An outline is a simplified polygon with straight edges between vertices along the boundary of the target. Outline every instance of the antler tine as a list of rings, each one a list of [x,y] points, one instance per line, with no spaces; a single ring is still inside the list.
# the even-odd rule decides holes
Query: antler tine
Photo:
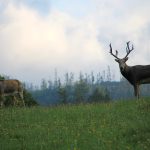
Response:
[[[129,51],[132,51],[134,48],[132,43],[132,48],[130,49],[129,45],[130,41],[127,42],[127,47]]]
[[[132,48],[130,49],[129,45],[130,41],[129,41],[125,44],[127,44],[126,51],[127,53],[125,57],[126,58],[133,49],[134,51],[134,47],[132,43]]]
[[[116,58],[119,59],[117,56],[118,51],[116,54],[117,55],[113,54],[112,49],[111,42],[109,46],[110,46],[110,54]]]
[[[109,46],[110,46],[110,53],[112,53],[112,49],[111,42]]]

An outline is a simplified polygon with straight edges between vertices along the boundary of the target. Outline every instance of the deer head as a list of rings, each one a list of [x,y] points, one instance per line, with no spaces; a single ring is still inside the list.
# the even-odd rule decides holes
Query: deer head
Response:
[[[134,49],[133,44],[131,49],[129,45],[130,41],[125,44],[127,44],[126,51],[127,53],[125,57],[121,59],[122,58],[118,58],[118,52],[116,49],[116,54],[113,54],[112,49],[111,42],[109,46],[110,46],[110,54],[116,58],[115,61],[119,63],[120,70],[123,71],[124,71],[124,70],[126,66],[126,61],[128,60],[128,56],[133,49]]]

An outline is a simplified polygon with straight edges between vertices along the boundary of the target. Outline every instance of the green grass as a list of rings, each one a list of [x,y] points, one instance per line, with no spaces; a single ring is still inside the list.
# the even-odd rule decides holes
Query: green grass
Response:
[[[112,103],[79,105],[69,106],[47,107],[19,108],[6,108],[0,109],[0,150],[149,150],[150,144],[150,99],[143,99],[138,101],[134,100],[114,102]]]

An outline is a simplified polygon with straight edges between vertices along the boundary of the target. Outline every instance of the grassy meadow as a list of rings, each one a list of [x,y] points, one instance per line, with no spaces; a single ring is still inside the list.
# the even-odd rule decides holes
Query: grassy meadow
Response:
[[[0,150],[149,150],[150,146],[150,99],[143,99],[139,100],[133,100],[113,102],[109,103],[97,104],[90,104],[70,105],[54,107],[43,107],[21,108],[4,108],[0,109]]]

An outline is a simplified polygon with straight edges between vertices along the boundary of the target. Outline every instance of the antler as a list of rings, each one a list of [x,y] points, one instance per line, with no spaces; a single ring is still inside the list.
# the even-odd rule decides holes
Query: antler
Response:
[[[112,49],[111,42],[109,46],[110,46],[110,54],[116,58],[119,59],[117,56],[118,55],[118,51],[116,49],[116,54],[117,55],[113,54]]]
[[[125,44],[127,44],[126,51],[127,53],[125,57],[123,58],[127,58],[127,57],[132,50],[134,49],[133,45],[132,43],[132,48],[130,49],[129,45],[130,41],[129,41]]]

